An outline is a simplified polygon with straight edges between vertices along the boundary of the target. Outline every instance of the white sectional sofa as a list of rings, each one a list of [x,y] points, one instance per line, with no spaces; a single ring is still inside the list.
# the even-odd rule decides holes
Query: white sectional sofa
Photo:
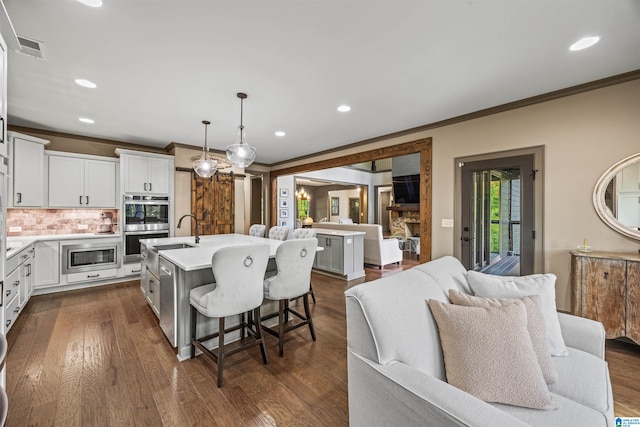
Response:
[[[402,251],[399,246],[399,241],[394,238],[384,239],[381,225],[375,224],[354,224],[326,222],[313,223],[313,228],[358,231],[365,232],[364,241],[364,263],[378,266],[382,269],[386,264],[398,263],[402,261],[403,257]]]
[[[558,377],[556,384],[549,386],[550,396],[556,408],[548,410],[534,409],[497,403],[487,403],[447,383],[444,359],[437,325],[426,301],[432,299],[447,302],[449,289],[455,289],[470,295],[471,289],[467,280],[467,273],[458,260],[452,257],[444,257],[384,278],[356,286],[346,291],[348,350],[349,417],[351,426],[546,426],[614,426],[612,394],[608,366],[604,359],[605,332],[600,322],[558,313],[561,332],[568,351],[568,357],[550,357]],[[468,348],[473,353],[477,348]]]

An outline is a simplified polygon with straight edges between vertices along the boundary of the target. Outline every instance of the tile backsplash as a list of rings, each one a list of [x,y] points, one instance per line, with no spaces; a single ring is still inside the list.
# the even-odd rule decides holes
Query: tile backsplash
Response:
[[[66,234],[92,234],[97,232],[97,227],[102,221],[100,215],[101,211],[113,214],[114,232],[118,232],[118,209],[19,209],[9,208],[7,211],[7,236],[28,236],[43,235]],[[10,231],[16,229],[21,227],[21,231]]]

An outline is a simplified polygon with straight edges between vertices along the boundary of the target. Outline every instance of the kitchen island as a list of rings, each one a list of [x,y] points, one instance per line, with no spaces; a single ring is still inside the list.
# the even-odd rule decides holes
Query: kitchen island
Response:
[[[282,241],[237,234],[201,236],[197,245],[193,236],[141,240],[143,267],[141,286],[143,293],[158,315],[161,327],[171,345],[177,349],[178,360],[184,360],[190,357],[190,345],[191,335],[189,294],[192,288],[215,282],[211,266],[211,258],[217,250],[224,247],[257,244],[269,244],[271,258],[275,257],[276,251]],[[217,331],[218,324],[217,319],[198,318],[198,337]],[[263,314],[269,314],[277,311],[277,302],[265,301],[262,307]],[[237,339],[239,331],[227,336],[229,340]],[[237,324],[238,320],[230,318],[228,323],[229,327]],[[218,346],[216,340],[212,340],[212,347]]]

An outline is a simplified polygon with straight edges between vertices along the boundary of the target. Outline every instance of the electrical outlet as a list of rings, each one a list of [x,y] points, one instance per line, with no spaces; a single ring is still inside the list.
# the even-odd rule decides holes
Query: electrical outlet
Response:
[[[20,226],[11,226],[13,227],[9,227],[9,232],[20,232],[22,231],[22,227]]]
[[[453,228],[454,226],[454,220],[452,219],[442,219],[441,222],[443,228]]]
[[[88,229],[88,225],[86,224],[78,224],[78,229],[80,230],[84,230]]]

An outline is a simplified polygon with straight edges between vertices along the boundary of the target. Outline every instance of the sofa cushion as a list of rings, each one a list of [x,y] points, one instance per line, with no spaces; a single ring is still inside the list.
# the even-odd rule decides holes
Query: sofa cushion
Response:
[[[527,328],[527,313],[523,302],[517,301],[507,305],[492,307],[466,307],[429,300],[428,304],[437,323],[444,356],[447,379],[448,383],[487,402],[497,402],[537,409],[542,409],[550,406],[551,398],[537,360]]]
[[[556,311],[555,290],[556,275],[552,274],[537,274],[519,277],[490,275],[473,271],[469,271],[466,276],[472,292],[477,296],[495,298],[514,298],[540,294],[546,330],[551,356],[566,356],[567,352]]]
[[[613,400],[607,362],[591,354],[568,346],[568,357],[552,358],[555,368],[558,373],[558,382],[551,388],[552,392],[603,413],[613,413],[612,404]]]
[[[553,366],[546,338],[546,334],[544,320],[540,306],[540,297],[536,295],[529,296],[516,299],[506,299],[486,298],[473,296],[451,289],[449,292],[449,298],[452,303],[456,305],[483,307],[502,306],[506,304],[510,304],[516,301],[522,301],[525,306],[527,317],[527,327],[536,357],[541,368],[546,384],[554,384],[557,380],[557,374]]]

